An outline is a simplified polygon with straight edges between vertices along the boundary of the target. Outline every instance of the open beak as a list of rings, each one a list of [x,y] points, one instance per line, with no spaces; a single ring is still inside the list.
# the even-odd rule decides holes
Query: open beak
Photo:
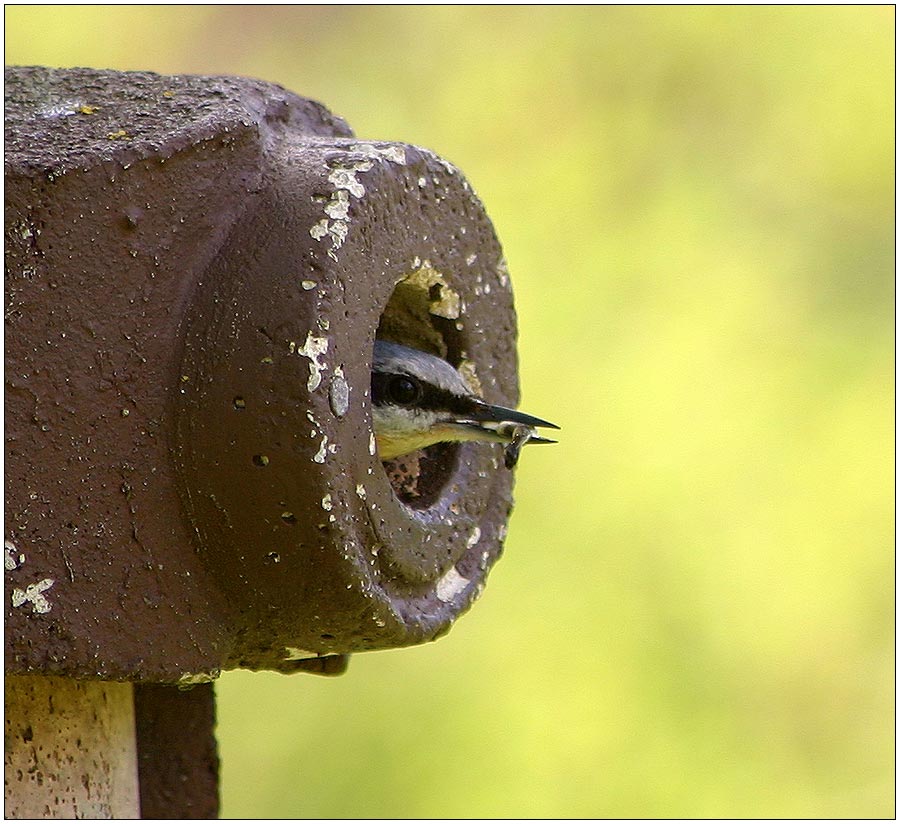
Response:
[[[558,429],[560,427],[552,423],[516,410],[489,404],[477,400],[471,417],[473,421],[483,424],[485,428],[497,430],[495,426],[490,426],[490,423],[500,425],[510,423],[535,428],[541,427],[545,428]],[[537,436],[532,436],[529,442],[540,443],[555,443],[555,441]]]
[[[468,440],[486,440],[506,443],[517,442],[516,452],[524,443],[555,443],[557,441],[538,435],[535,429],[539,427],[559,429],[555,424],[517,410],[495,405],[488,404],[478,399],[473,399],[472,405],[461,418],[453,422],[451,426],[458,431],[466,430],[470,433]]]

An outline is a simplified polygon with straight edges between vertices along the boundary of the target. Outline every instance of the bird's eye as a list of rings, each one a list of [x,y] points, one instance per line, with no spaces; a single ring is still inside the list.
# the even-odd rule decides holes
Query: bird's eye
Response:
[[[405,376],[394,376],[389,383],[389,391],[390,399],[395,403],[402,406],[407,406],[416,402],[421,397],[421,388],[419,384],[415,379]]]

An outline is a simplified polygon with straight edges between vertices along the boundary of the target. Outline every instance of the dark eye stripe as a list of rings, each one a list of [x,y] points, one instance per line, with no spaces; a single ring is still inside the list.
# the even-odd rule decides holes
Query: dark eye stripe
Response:
[[[420,381],[422,395],[419,401],[414,404],[416,408],[429,411],[450,412],[459,416],[465,416],[473,411],[473,405],[468,398],[460,397],[449,391]],[[373,372],[371,384],[372,390],[372,401],[375,406],[388,406],[391,402],[389,391],[389,382],[394,375],[389,373]]]

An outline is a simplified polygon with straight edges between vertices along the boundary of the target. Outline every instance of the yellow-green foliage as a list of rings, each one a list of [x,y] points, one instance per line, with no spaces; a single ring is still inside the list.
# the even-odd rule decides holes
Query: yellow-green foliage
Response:
[[[444,640],[419,649],[356,656],[342,679],[229,672],[218,684],[224,808],[226,816],[888,817],[893,814],[893,9],[889,7],[54,7],[6,7],[7,62],[257,75],[327,103],[366,138],[397,139],[428,146],[459,165],[483,199],[505,246],[518,299],[523,408],[563,425],[559,446],[525,448],[506,552],[479,603]]]

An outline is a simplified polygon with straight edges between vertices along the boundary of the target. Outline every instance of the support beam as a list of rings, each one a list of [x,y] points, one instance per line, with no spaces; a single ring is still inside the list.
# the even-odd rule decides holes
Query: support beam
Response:
[[[131,683],[81,681],[58,677],[32,676],[6,676],[5,684],[5,817],[14,819],[39,818],[119,819],[140,818],[133,690]]]
[[[215,819],[218,815],[218,752],[214,735],[215,707],[213,684],[201,684],[185,691],[175,686],[156,684],[136,684],[134,690],[138,760],[139,765],[141,817],[149,819]]]

